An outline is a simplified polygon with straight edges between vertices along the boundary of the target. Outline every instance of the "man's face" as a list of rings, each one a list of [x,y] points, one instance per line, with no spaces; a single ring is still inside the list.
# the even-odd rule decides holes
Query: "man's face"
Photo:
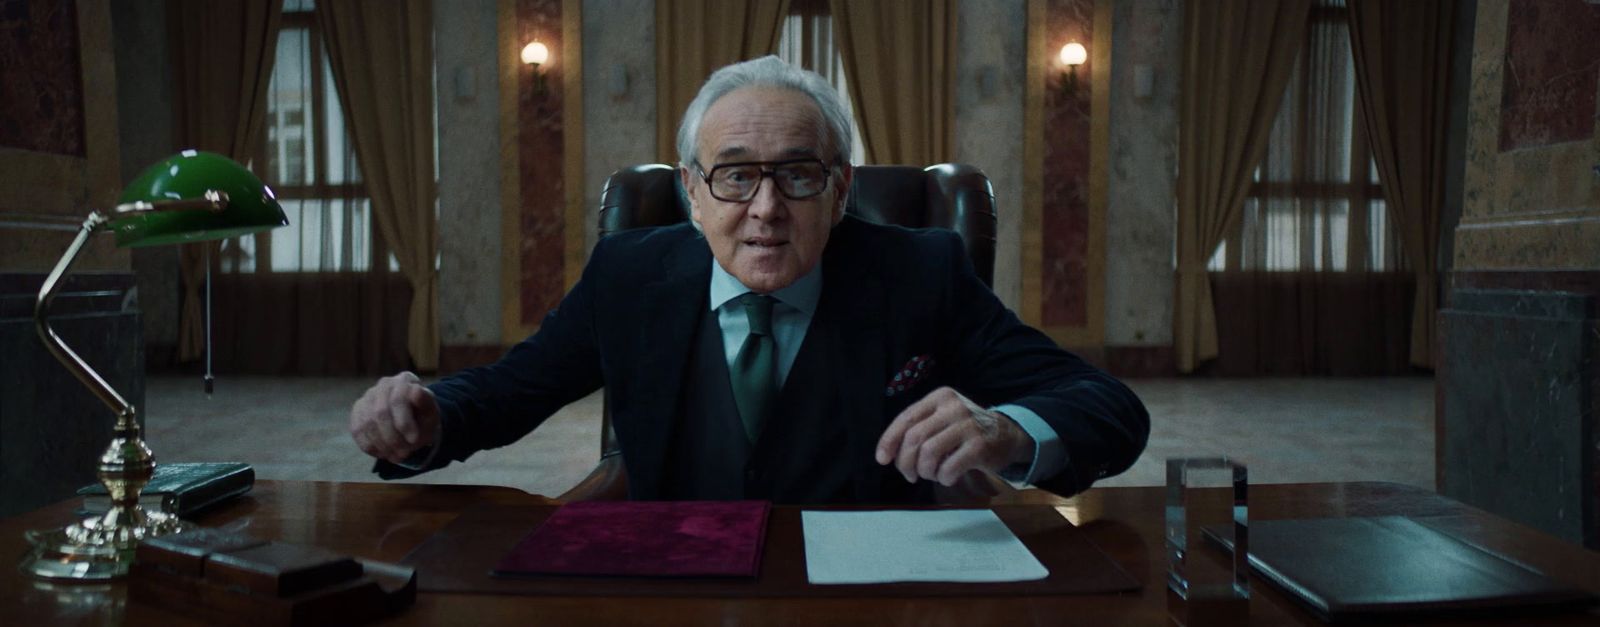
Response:
[[[716,199],[698,170],[680,167],[680,176],[690,199],[692,220],[699,224],[718,264],[747,287],[765,294],[788,286],[812,270],[820,260],[832,227],[840,221],[852,171],[846,164],[830,175],[821,194],[798,200],[786,198],[772,177],[760,178],[753,198],[742,203]],[[701,170],[710,175],[719,164],[784,161],[809,158],[821,160],[831,166],[837,151],[824,145],[824,122],[819,110],[809,97],[791,90],[766,87],[744,87],[726,95],[716,101],[702,119],[697,154]]]

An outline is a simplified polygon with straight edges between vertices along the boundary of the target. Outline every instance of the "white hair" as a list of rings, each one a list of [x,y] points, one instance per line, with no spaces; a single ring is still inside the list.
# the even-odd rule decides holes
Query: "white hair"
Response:
[[[835,154],[830,166],[846,163],[853,135],[853,121],[834,88],[818,74],[794,66],[772,55],[721,67],[709,77],[687,109],[677,134],[677,148],[681,166],[686,167],[696,164],[700,128],[705,114],[718,99],[740,88],[756,86],[766,86],[793,90],[810,97],[817,106],[825,122],[822,139]]]

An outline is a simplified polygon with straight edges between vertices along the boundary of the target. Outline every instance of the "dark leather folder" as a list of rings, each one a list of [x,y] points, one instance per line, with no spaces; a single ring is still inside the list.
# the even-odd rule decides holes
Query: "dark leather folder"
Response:
[[[1378,517],[1251,521],[1249,525],[1249,562],[1255,573],[1294,595],[1322,619],[1327,621],[1366,620],[1426,613],[1513,608],[1552,608],[1590,604],[1596,599],[1591,593],[1554,580],[1533,569],[1403,517]],[[1207,535],[1232,550],[1231,529],[1206,528]]]

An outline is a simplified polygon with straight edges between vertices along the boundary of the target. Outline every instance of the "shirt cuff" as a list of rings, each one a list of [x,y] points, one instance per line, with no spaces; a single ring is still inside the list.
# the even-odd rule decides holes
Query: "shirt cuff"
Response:
[[[1028,465],[1014,464],[1001,471],[1000,476],[1018,488],[1058,474],[1067,465],[1067,455],[1065,447],[1056,431],[1034,411],[1020,405],[1008,404],[994,407],[990,410],[1004,414],[1018,424],[1036,442],[1033,461]]]
[[[433,445],[416,451],[396,465],[411,471],[421,471],[431,467],[438,452],[441,448],[443,431],[442,426],[442,419],[436,427],[435,436]]]

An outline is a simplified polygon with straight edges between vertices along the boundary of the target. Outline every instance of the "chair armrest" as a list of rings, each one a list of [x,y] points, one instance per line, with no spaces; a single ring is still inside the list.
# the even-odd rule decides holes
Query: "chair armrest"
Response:
[[[559,496],[556,499],[563,502],[600,500],[626,500],[628,496],[628,482],[624,464],[620,453],[603,457],[592,472],[575,486]]]

